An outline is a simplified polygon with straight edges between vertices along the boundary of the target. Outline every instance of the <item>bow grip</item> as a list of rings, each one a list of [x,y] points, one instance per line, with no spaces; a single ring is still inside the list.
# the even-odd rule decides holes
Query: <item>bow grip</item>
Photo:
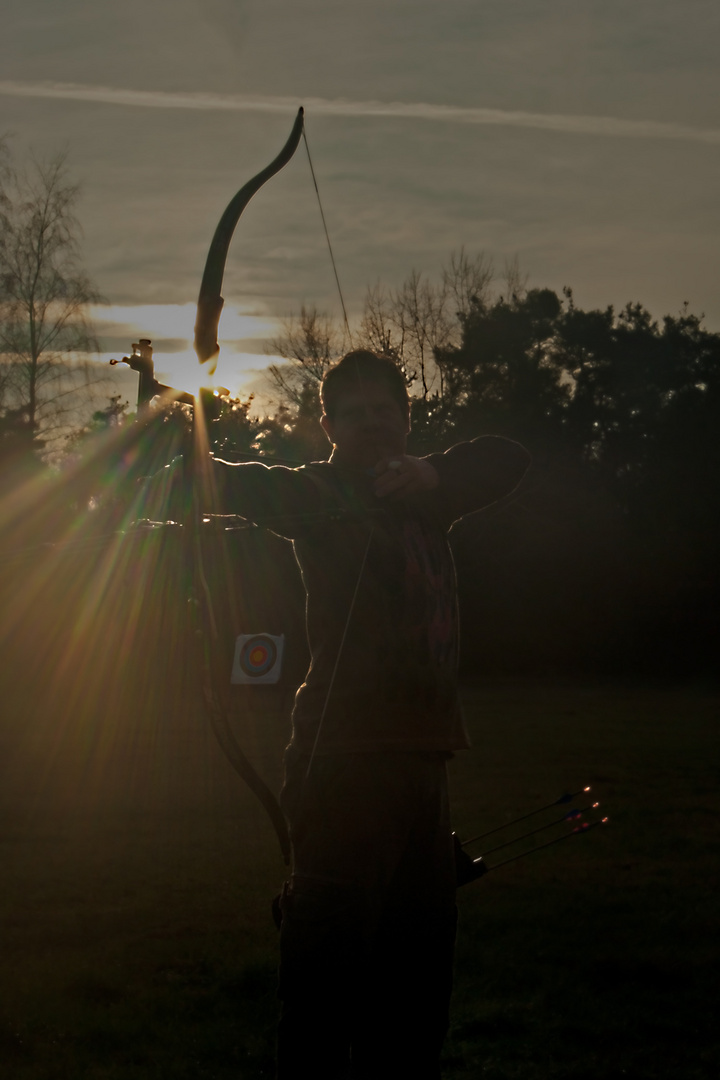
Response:
[[[217,295],[206,295],[200,297],[198,301],[197,314],[194,330],[194,348],[200,364],[210,363],[210,374],[214,372],[219,352],[219,345],[217,339],[220,316],[224,305],[224,297]]]

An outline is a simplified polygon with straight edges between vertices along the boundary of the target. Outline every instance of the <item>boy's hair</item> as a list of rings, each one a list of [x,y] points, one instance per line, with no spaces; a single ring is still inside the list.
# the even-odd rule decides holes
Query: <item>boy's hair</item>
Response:
[[[380,382],[385,384],[396,401],[405,413],[409,407],[409,398],[403,374],[394,360],[387,356],[361,349],[350,352],[325,372],[321,386],[320,395],[324,414],[332,420],[336,410],[338,400],[344,389],[354,390],[364,382]]]

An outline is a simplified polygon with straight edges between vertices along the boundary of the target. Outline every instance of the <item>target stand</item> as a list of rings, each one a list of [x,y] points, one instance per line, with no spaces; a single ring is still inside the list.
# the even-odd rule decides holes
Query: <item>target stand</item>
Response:
[[[262,633],[242,634],[236,638],[233,662],[230,681],[232,685],[266,685],[279,683],[281,675],[285,636]]]

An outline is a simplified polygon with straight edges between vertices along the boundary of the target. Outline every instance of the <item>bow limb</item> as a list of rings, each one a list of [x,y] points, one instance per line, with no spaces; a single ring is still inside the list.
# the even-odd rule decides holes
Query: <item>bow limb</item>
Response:
[[[190,516],[189,529],[198,581],[199,614],[205,614],[203,636],[205,640],[204,687],[205,699],[213,730],[220,745],[234,768],[251,789],[267,812],[277,836],[285,863],[290,862],[290,843],[287,824],[276,797],[259,775],[239,745],[231,726],[223,693],[217,692],[211,654],[219,634],[204,570],[201,533],[202,526],[203,494],[208,487],[203,481],[204,454],[200,452],[196,428],[187,464],[193,496],[193,505]],[[242,212],[254,194],[292,158],[302,135],[304,110],[300,107],[289,137],[279,154],[269,165],[244,185],[229,203],[218,224],[209,249],[199,294],[194,343],[199,363],[209,363],[211,372],[215,369],[219,349],[217,340],[219,320],[224,302],[221,293],[224,273],[230,242]],[[202,407],[202,401],[199,395],[195,401],[194,416]]]
[[[230,720],[230,701],[222,688],[228,678],[227,670],[219,672],[217,658],[222,653],[218,623],[216,617],[203,559],[202,516],[197,509],[197,487],[193,484],[194,506],[188,524],[187,540],[192,544],[188,554],[194,566],[195,586],[191,607],[195,615],[202,648],[202,681],[205,704],[212,728],[218,743],[235,770],[255,795],[267,813],[277,836],[285,864],[290,863],[290,841],[287,823],[276,797],[254,767],[240,746]]]
[[[195,330],[194,347],[200,363],[210,363],[210,373],[214,372],[219,350],[217,339],[219,320],[224,302],[221,293],[224,273],[229,247],[235,228],[244,209],[254,194],[289,162],[296,150],[302,134],[304,110],[300,107],[289,137],[279,154],[271,163],[243,186],[229,203],[218,224],[209,249],[200,289]]]
[[[218,742],[232,765],[261,803],[270,819],[278,839],[284,861],[287,866],[290,862],[290,841],[288,827],[277,798],[259,775],[239,745],[230,724],[227,712],[218,700],[211,687],[206,684],[205,690],[206,702],[214,733]]]

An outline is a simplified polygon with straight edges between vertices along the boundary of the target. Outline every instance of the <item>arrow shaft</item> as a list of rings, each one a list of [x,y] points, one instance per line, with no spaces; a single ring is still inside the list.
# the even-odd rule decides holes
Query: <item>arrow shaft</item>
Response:
[[[586,825],[581,829],[574,830],[529,850],[510,857],[499,862],[488,868],[488,872],[495,870],[543,849],[549,847],[573,837],[586,834],[594,828],[604,824],[605,819],[593,822]]]
[[[511,846],[523,840],[548,830],[560,824],[566,823],[570,820],[567,814],[562,817],[555,819],[550,822],[504,842],[501,844],[483,853],[483,858],[498,851]],[[576,813],[578,817],[583,813],[594,808],[590,805],[577,809]]]
[[[478,834],[463,842],[461,846],[465,847],[477,841],[485,838],[503,830],[509,828],[558,805],[570,802],[579,795],[590,790],[590,787],[584,787],[575,792],[569,794],[565,794],[556,800],[528,813],[521,816],[507,823],[498,826],[481,834]]]

